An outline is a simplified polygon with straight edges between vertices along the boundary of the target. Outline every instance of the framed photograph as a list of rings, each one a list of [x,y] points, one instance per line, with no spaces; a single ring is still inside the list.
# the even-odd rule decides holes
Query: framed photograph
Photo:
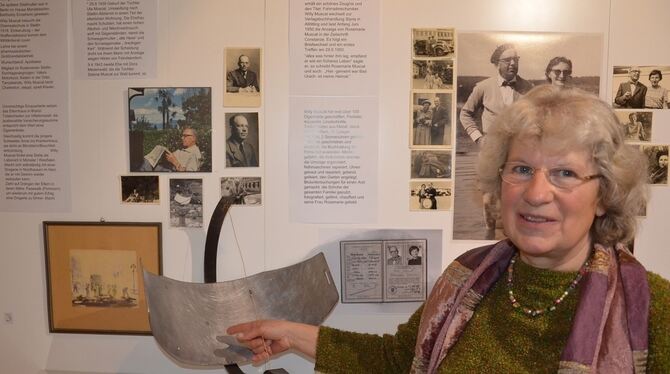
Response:
[[[121,334],[138,335],[151,335],[146,302],[141,272],[143,268],[157,274],[162,274],[162,260],[161,223],[99,222],[56,222],[44,221],[43,225],[45,253],[48,306],[49,332],[59,333]]]
[[[211,87],[162,87],[160,88],[128,88],[129,125],[129,166],[131,172],[212,172],[212,157],[211,136],[212,124]]]
[[[226,89],[224,94],[223,103],[224,107],[259,107],[261,103],[262,52],[260,48],[226,48],[224,55],[225,85]]]
[[[429,57],[452,58],[454,57],[455,47],[455,36],[454,29],[433,28],[421,29],[412,29],[413,53],[413,57]]]

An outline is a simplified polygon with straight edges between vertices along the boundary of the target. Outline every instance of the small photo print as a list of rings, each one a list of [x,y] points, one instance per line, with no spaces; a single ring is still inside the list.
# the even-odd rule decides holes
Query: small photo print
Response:
[[[667,84],[662,83],[663,78],[670,76],[670,66],[646,66],[625,65],[613,67],[612,89],[613,99],[612,98],[614,108],[655,109],[670,109],[670,94],[667,88]]]
[[[131,172],[212,172],[211,132],[211,87],[196,87],[174,88],[128,88],[129,128],[129,156]]]
[[[411,108],[412,112],[410,141],[412,146],[450,146],[452,143],[452,121],[451,117],[452,97],[452,93],[414,92],[412,96]]]
[[[651,185],[668,185],[668,166],[669,162],[668,151],[668,145],[645,145],[640,147],[648,159],[648,163],[649,167],[648,172],[649,178],[648,180]]]
[[[454,29],[432,28],[426,29],[412,29],[413,57],[432,57],[453,58],[455,49],[455,36]]]
[[[258,113],[225,113],[226,141],[226,167],[259,167],[259,126]]]
[[[170,179],[170,226],[173,227],[199,228],[203,226],[203,211],[202,179]]]
[[[261,48],[225,48],[224,59],[225,64],[224,69],[226,73],[225,82],[226,92],[225,90],[223,104],[226,107],[259,107],[261,103],[261,79],[262,75],[261,56]]]
[[[121,176],[121,200],[123,203],[134,204],[160,204],[159,181],[159,176]]]
[[[411,170],[410,177],[413,179],[422,178],[433,179],[438,178],[449,179],[452,177],[451,154],[451,150],[429,150],[411,150]]]
[[[438,210],[440,211],[451,210],[452,204],[453,186],[451,181],[445,181],[438,180],[434,181],[410,181],[409,203],[410,211],[425,211]]]
[[[616,110],[615,113],[621,125],[625,135],[625,142],[650,142],[652,138],[652,125],[653,111],[640,111],[620,110]]]
[[[221,177],[221,196],[234,197],[234,204],[241,205],[262,205],[262,200],[261,177]]]
[[[439,60],[433,59],[431,60],[412,60],[412,89],[439,90],[449,90],[453,88],[454,82],[454,60]]]
[[[414,59],[412,62],[412,89],[453,89],[453,60],[434,59],[422,60]]]

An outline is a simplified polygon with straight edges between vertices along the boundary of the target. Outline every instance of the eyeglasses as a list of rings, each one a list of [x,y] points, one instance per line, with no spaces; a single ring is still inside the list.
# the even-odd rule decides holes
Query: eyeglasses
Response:
[[[562,74],[565,76],[569,76],[572,74],[572,70],[568,70],[552,69],[551,71],[554,75],[559,76]]]
[[[192,134],[183,134],[181,135],[182,139],[184,137],[191,137],[195,135]]]
[[[591,180],[602,177],[602,175],[597,174],[582,176],[572,170],[564,168],[557,168],[547,169],[545,168],[537,169],[522,163],[514,162],[507,162],[499,169],[499,173],[503,181],[514,185],[525,184],[531,181],[538,170],[544,172],[547,179],[552,185],[560,189],[569,191]]]
[[[512,57],[502,58],[497,61],[507,64],[509,64],[512,62],[518,63],[520,59],[520,57],[516,56],[517,57]]]

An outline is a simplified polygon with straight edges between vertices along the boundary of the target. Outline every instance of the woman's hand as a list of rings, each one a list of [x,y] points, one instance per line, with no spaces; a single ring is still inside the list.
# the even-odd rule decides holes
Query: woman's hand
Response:
[[[254,355],[251,360],[256,363],[268,360],[272,356],[290,349],[295,349],[312,358],[316,356],[316,346],[318,335],[318,327],[304,324],[280,320],[257,320],[232,326],[227,329],[227,333],[236,337],[239,342],[253,351]]]

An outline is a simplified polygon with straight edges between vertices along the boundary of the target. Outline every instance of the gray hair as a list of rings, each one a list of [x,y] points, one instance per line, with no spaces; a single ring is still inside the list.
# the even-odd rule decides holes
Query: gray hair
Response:
[[[599,181],[599,202],[606,212],[603,216],[595,218],[591,228],[591,234],[594,241],[603,245],[610,246],[619,242],[628,243],[634,238],[637,226],[636,215],[645,207],[648,196],[647,179],[647,160],[639,149],[625,143],[623,131],[615,115],[609,106],[592,94],[574,88],[564,89],[549,85],[542,85],[533,89],[499,115],[494,124],[484,138],[478,160],[478,170],[480,189],[499,198],[501,190],[500,168],[505,163],[512,140],[516,138],[528,138],[540,140],[550,140],[557,149],[577,150],[587,150],[602,177]]]

